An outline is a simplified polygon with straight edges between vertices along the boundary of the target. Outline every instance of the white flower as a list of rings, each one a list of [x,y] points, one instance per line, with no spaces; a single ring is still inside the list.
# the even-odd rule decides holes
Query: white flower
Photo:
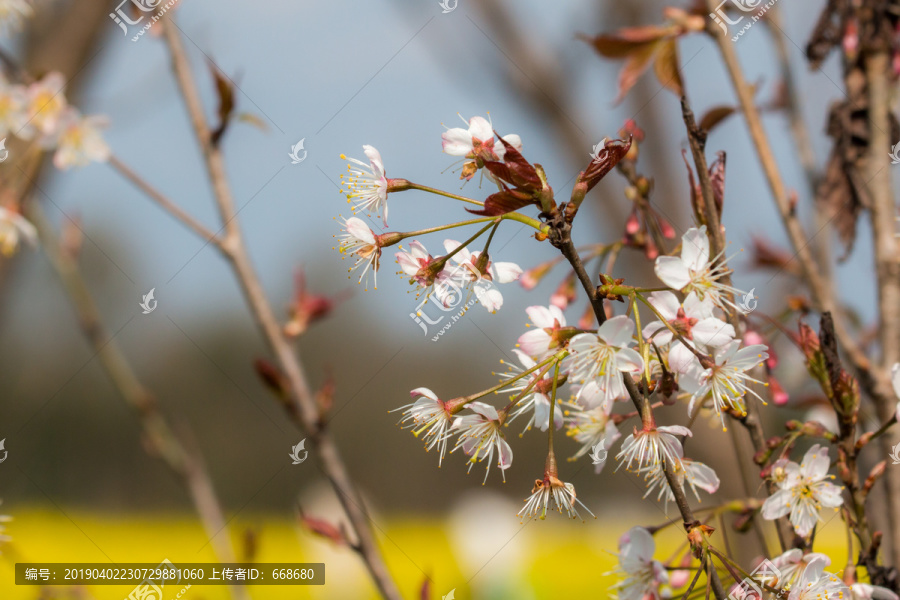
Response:
[[[528,315],[534,328],[520,336],[517,341],[518,347],[527,354],[539,360],[547,356],[561,346],[561,342],[555,334],[561,328],[566,326],[566,318],[558,307],[552,305],[548,307],[538,306],[531,306],[526,309]]]
[[[683,490],[687,482],[698,501],[701,501],[697,487],[711,494],[715,493],[719,489],[720,481],[714,470],[703,463],[686,458],[682,458],[681,460],[673,463],[674,474]],[[665,497],[665,510],[669,501],[675,501],[674,494],[669,485],[662,466],[659,465],[645,469],[645,478],[648,488],[644,496],[645,498],[653,492],[658,485],[657,501]]]
[[[800,465],[787,460],[783,467],[782,476],[778,478],[777,485],[781,488],[766,500],[761,511],[764,519],[773,520],[790,514],[790,521],[798,535],[805,537],[811,533],[819,518],[819,512],[822,507],[838,509],[843,503],[841,488],[827,481],[830,463],[828,449],[817,444],[811,447],[805,455]]]
[[[31,84],[25,90],[25,108],[20,114],[20,122],[18,126],[17,136],[27,140],[36,135],[42,143],[54,140],[58,132],[57,128],[66,107],[67,103],[63,90],[65,83],[63,75],[54,71],[44,76],[41,80]]]
[[[360,218],[352,217],[344,221],[345,232],[340,235],[340,251],[342,255],[349,253],[357,256],[356,261],[349,271],[351,272],[361,265],[366,265],[360,276],[359,283],[363,280],[371,267],[375,283],[375,289],[377,289],[377,272],[382,251],[373,232]]]
[[[722,409],[727,406],[740,413],[746,414],[744,395],[749,392],[765,404],[764,400],[748,384],[763,384],[745,373],[754,368],[768,358],[766,345],[753,345],[740,348],[741,340],[735,340],[715,350],[714,358],[715,364],[704,370],[697,361],[683,373],[679,380],[681,388],[692,395],[688,411],[692,415],[696,401],[704,401],[708,396],[712,398],[714,411],[721,417],[723,429],[725,429]]]
[[[490,160],[503,160],[505,153],[505,148],[502,143],[496,143],[492,124],[481,116],[474,116],[467,122],[468,128],[451,128],[442,134],[442,143],[443,151],[450,155],[471,158],[481,157]],[[505,141],[518,150],[523,146],[519,135],[511,134],[502,137]]]
[[[633,527],[619,539],[619,566],[616,571],[626,576],[624,580],[613,586],[619,600],[660,600],[662,596],[659,589],[660,585],[668,582],[668,575],[662,563],[653,559],[655,548],[655,543],[652,536],[647,529],[640,527]]]
[[[413,403],[394,410],[403,410],[401,424],[402,428],[414,428],[412,433],[418,438],[421,434],[427,451],[437,447],[439,456],[439,467],[446,452],[452,421],[452,416],[448,410],[446,404],[442,401],[428,388],[420,387],[409,392],[413,398],[417,398]]]
[[[578,405],[573,405],[572,409],[566,413],[567,434],[582,446],[571,459],[577,459],[593,451],[593,448],[600,444],[603,450],[608,451],[611,447],[621,436],[610,415],[612,404],[612,400],[606,400],[594,408],[584,409]],[[606,461],[601,461],[595,465],[595,473],[599,474],[605,466]]]
[[[576,503],[586,510],[590,515],[595,516],[581,501],[577,499],[574,484],[563,482],[553,475],[545,474],[544,480],[536,480],[531,495],[525,501],[525,506],[516,516],[530,519],[537,517],[544,520],[548,509],[555,508],[561,515],[564,509],[569,518],[581,518],[576,507]]]
[[[522,398],[517,403],[507,422],[511,423],[517,417],[528,412],[533,411],[532,415],[526,426],[525,431],[536,425],[543,431],[548,431],[549,426],[551,402],[550,398],[552,391],[554,369],[552,365],[540,378],[539,376],[544,369],[538,369],[529,375],[521,378],[502,391],[518,396],[530,386],[530,391]],[[514,365],[509,365],[511,372],[500,374],[504,379],[511,379],[525,371],[534,367],[538,364],[521,350],[513,349],[525,369],[518,368]],[[554,411],[554,425],[557,430],[563,425],[564,418],[561,407],[557,406]],[[558,387],[562,382],[557,382]]]
[[[616,458],[620,463],[616,470],[623,466],[631,472],[633,463],[637,461],[637,471],[670,465],[676,470],[683,457],[683,447],[676,435],[693,436],[689,428],[682,426],[664,426],[646,429],[636,430],[625,440]]]
[[[0,207],[0,254],[10,258],[17,250],[22,240],[32,246],[37,245],[37,232],[33,225],[18,213],[11,210]]]
[[[25,19],[30,18],[33,14],[33,10],[28,0],[0,0],[0,25],[7,31],[16,31],[20,29]]]
[[[369,160],[368,164],[353,158],[349,158],[342,154],[341,158],[350,162],[347,168],[351,175],[341,184],[347,186],[346,198],[354,203],[354,212],[361,210],[371,214],[372,212],[381,213],[383,222],[387,227],[388,208],[387,204],[388,184],[381,155],[373,146],[364,145],[363,150]],[[345,179],[342,174],[341,179]]]
[[[686,340],[693,341],[702,348],[708,347],[718,347],[733,340],[735,334],[733,326],[713,316],[714,303],[710,297],[701,301],[696,292],[690,292],[682,305],[671,291],[652,292],[649,301],[671,327],[680,333]],[[669,368],[678,373],[685,371],[693,361],[694,354],[682,344],[662,321],[657,320],[650,323],[645,327],[642,333],[645,339],[652,340],[659,346],[663,346],[675,340],[669,352]]]
[[[658,278],[671,288],[685,293],[696,292],[701,300],[710,298],[716,306],[735,305],[722,294],[736,295],[742,293],[737,289],[720,282],[719,279],[730,273],[724,261],[720,261],[722,254],[710,259],[709,241],[706,234],[706,225],[699,228],[691,228],[682,237],[682,248],[680,257],[662,256],[656,257],[655,272]]]
[[[456,263],[457,268],[447,269],[448,276],[462,288],[471,285],[480,304],[491,313],[495,313],[503,304],[502,295],[493,283],[507,283],[517,280],[523,271],[516,263],[504,262],[478,261],[481,255],[479,251],[471,252],[466,248],[461,248],[449,259]],[[447,239],[444,243],[445,250],[449,253],[456,251],[460,246],[459,242]]]
[[[797,584],[791,588],[788,600],[841,600],[849,597],[850,591],[840,578],[824,571],[824,568],[830,564],[830,560],[820,555],[812,559],[803,571]]]
[[[75,166],[80,167],[85,166],[92,162],[107,162],[110,156],[110,150],[99,131],[108,125],[108,120],[102,116],[93,116],[83,117],[75,109],[70,107],[64,113],[60,120],[56,152],[53,159],[54,166],[59,169],[65,170]]]
[[[511,448],[504,438],[501,431],[498,412],[493,406],[480,402],[472,402],[466,406],[475,414],[456,417],[453,424],[453,429],[459,431],[459,436],[451,453],[460,448],[470,457],[469,473],[474,463],[487,459],[485,483],[488,475],[495,450],[497,454],[498,466],[505,482],[505,470],[511,466],[512,460],[512,452]]]
[[[433,258],[419,241],[412,241],[409,245],[409,251],[402,250],[394,255],[402,270],[401,273],[410,277],[410,283],[416,283],[428,296],[433,292],[446,308],[461,300],[462,293],[460,289],[448,274],[446,268],[435,274],[438,259]]]
[[[794,587],[804,569],[814,559],[821,557],[825,559],[825,566],[830,565],[830,558],[823,554],[811,552],[804,554],[802,549],[793,548],[772,559],[772,564],[780,575],[771,585],[778,588],[787,589]]]
[[[855,583],[850,586],[851,600],[900,600],[900,596],[886,588],[864,583]]]
[[[607,320],[601,325],[596,334],[590,333],[579,334],[573,337],[569,344],[570,355],[568,369],[570,376],[577,383],[585,384],[593,380],[604,397],[611,399],[623,397],[626,391],[622,378],[624,373],[639,373],[643,366],[643,362],[639,354],[630,347],[635,324],[624,314]],[[583,393],[583,388],[579,392],[579,399]]]

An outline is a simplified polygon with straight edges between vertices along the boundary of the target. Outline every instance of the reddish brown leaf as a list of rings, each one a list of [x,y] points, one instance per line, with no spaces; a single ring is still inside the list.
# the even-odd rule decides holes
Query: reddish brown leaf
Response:
[[[680,98],[684,95],[683,82],[680,70],[680,63],[678,58],[677,43],[677,38],[670,38],[662,42],[656,55],[656,59],[654,63],[654,71],[660,83],[674,93]]]
[[[616,104],[620,103],[635,84],[640,76],[648,69],[657,51],[660,46],[661,42],[653,42],[648,44],[643,44],[630,54],[619,74],[618,85],[618,95],[615,101]]]
[[[710,131],[728,117],[735,113],[737,109],[732,106],[719,105],[710,109],[702,116],[699,125],[700,128],[706,131]]]
[[[592,160],[585,171],[580,175],[579,179],[587,184],[587,191],[593,188],[607,173],[611,171],[628,152],[632,144],[632,139],[630,136],[628,140],[618,139],[610,140],[606,142],[604,148],[597,152],[596,158]]]
[[[532,204],[536,204],[536,202],[530,193],[516,189],[512,189],[506,188],[505,190],[491,195],[485,201],[484,208],[477,210],[467,208],[466,210],[473,214],[485,216],[497,216],[511,212]]]
[[[215,65],[210,64],[209,67],[214,77],[219,104],[218,111],[217,111],[219,122],[217,126],[211,133],[211,141],[214,146],[218,144],[229,124],[231,116],[235,106],[234,97],[234,93],[232,84],[218,69]]]
[[[541,189],[542,183],[535,168],[527,161],[517,149],[497,135],[505,149],[503,162],[491,161],[486,162],[485,166],[492,174],[516,188],[521,188],[527,191],[535,191]]]

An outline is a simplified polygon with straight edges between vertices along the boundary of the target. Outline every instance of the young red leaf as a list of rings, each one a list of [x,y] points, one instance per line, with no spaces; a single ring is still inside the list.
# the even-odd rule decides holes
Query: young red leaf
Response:
[[[662,42],[657,53],[654,65],[654,70],[657,77],[661,84],[676,94],[679,98],[684,95],[683,82],[681,75],[677,47],[677,38],[671,38]]]
[[[485,216],[497,216],[511,212],[532,204],[537,204],[531,193],[517,189],[511,189],[507,188],[502,191],[491,195],[485,201],[484,208],[479,210],[471,209],[466,209],[469,213]]]
[[[610,140],[606,142],[604,148],[598,151],[595,158],[594,158],[579,178],[587,184],[587,191],[589,191],[610,171],[615,167],[618,163],[628,152],[632,144],[632,139],[630,136],[628,140],[618,139]]]
[[[326,538],[338,545],[345,545],[347,541],[342,531],[334,525],[324,520],[306,516],[301,514],[299,518],[302,525],[306,527],[309,531],[315,535]]]

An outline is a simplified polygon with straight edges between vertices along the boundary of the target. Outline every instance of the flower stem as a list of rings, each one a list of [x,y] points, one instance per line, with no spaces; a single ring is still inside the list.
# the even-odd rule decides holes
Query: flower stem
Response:
[[[464,202],[481,206],[484,206],[484,203],[467,197],[451,193],[419,184],[409,182],[409,189],[414,189],[446,197]]]

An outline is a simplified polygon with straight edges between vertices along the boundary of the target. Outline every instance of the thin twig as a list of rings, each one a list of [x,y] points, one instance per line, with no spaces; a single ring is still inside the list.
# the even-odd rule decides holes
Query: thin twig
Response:
[[[171,56],[174,72],[196,136],[200,144],[209,177],[225,231],[222,247],[223,254],[229,261],[255,320],[289,383],[290,399],[296,409],[289,413],[299,418],[299,424],[308,434],[322,469],[337,494],[358,542],[354,547],[366,565],[373,580],[382,596],[390,600],[400,600],[401,596],[388,570],[375,540],[362,499],[355,488],[333,440],[320,421],[319,412],[301,363],[292,346],[285,338],[248,255],[236,215],[234,202],[220,149],[213,141],[206,120],[198,89],[180,36],[180,32],[173,18],[169,17],[164,32]]]

